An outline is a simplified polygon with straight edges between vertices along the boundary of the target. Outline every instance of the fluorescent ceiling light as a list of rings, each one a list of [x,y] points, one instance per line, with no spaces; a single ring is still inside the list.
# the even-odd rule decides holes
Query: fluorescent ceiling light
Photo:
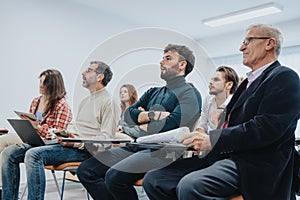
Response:
[[[213,27],[220,26],[227,24],[233,23],[250,19],[263,16],[272,14],[277,13],[282,11],[282,8],[278,5],[273,3],[269,3],[263,5],[242,10],[234,12],[219,16],[203,20],[202,22],[206,25]]]

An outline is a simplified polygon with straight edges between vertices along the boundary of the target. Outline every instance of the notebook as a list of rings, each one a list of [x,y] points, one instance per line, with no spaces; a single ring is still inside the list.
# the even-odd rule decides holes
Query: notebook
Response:
[[[29,118],[30,119],[35,121],[37,119],[35,115],[31,113],[24,112],[18,111],[14,111],[21,119],[23,115]]]
[[[51,140],[47,140],[42,138],[36,131],[32,125],[29,120],[21,119],[7,119],[8,121],[14,129],[23,142],[31,145],[32,146],[41,146],[45,145],[56,144],[58,143],[57,139]]]

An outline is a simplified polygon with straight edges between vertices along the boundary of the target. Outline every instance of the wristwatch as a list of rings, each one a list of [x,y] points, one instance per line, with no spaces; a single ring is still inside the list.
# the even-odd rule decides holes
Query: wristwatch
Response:
[[[149,121],[154,121],[155,112],[152,110],[151,109],[148,113],[148,118],[151,120]]]

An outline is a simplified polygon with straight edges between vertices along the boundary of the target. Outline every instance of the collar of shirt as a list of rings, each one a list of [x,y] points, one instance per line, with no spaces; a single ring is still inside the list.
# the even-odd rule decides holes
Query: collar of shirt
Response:
[[[227,105],[230,101],[233,95],[231,94],[230,94],[219,108],[221,108],[225,109]]]
[[[269,63],[257,69],[257,70],[246,73],[246,74],[248,81],[247,88],[249,88],[249,87],[252,83],[253,82],[261,75],[263,71],[273,63],[275,62],[270,62],[272,63]]]

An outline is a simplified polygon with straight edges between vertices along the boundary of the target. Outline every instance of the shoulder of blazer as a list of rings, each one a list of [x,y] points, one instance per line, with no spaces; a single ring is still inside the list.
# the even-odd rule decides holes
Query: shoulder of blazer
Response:
[[[297,73],[295,72],[291,69],[288,67],[283,66],[277,61],[275,62],[262,73],[264,73],[264,77],[262,77],[262,80],[260,84],[261,84],[266,81],[267,81],[275,75],[285,71],[289,71],[293,73]]]
[[[262,75],[262,80],[264,80],[268,77],[274,73],[274,70],[276,71],[278,71],[274,69],[278,69],[280,69],[278,68],[282,65],[278,62],[280,61],[276,61],[273,63],[262,72],[261,77]]]

